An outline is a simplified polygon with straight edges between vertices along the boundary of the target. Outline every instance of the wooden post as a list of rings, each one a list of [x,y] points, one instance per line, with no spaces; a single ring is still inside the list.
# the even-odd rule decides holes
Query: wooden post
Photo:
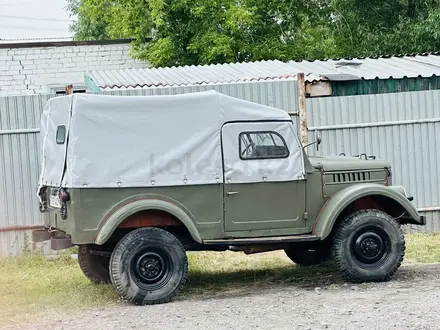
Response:
[[[67,96],[68,95],[72,94],[73,85],[69,84],[71,85],[67,85],[65,88],[65,92]]]
[[[300,131],[300,137],[302,145],[304,146],[308,143],[307,132],[307,123],[306,100],[306,92],[305,77],[304,73],[298,73],[297,77],[298,91],[298,103],[299,109]]]

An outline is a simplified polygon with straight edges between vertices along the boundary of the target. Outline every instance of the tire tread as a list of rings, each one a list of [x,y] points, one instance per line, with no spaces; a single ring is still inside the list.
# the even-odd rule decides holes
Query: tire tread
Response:
[[[356,275],[348,264],[343,256],[342,245],[344,233],[357,221],[361,218],[366,215],[378,217],[394,226],[399,234],[399,240],[404,243],[399,256],[398,261],[390,271],[374,280],[376,282],[388,281],[396,272],[399,268],[404,258],[406,247],[404,235],[397,221],[389,215],[382,211],[375,209],[364,209],[356,212],[350,215],[341,222],[335,233],[333,238],[332,251],[333,259],[335,260],[336,264],[342,273],[343,277],[355,283],[362,283],[366,280]]]
[[[167,303],[169,302],[180,293],[187,280],[188,274],[188,263],[186,253],[184,254],[185,262],[184,270],[182,278],[177,288],[166,296],[160,299],[152,300],[142,300],[142,301],[135,296],[131,295],[125,290],[123,281],[118,270],[118,266],[115,260],[122,252],[125,247],[131,243],[130,239],[138,233],[147,232],[149,237],[156,236],[160,237],[164,235],[175,239],[175,244],[178,244],[181,249],[184,250],[184,248],[180,241],[172,234],[160,228],[148,227],[146,228],[140,228],[129,233],[122,239],[117,244],[110,260],[110,277],[113,285],[122,299],[130,303],[145,305],[151,305]]]

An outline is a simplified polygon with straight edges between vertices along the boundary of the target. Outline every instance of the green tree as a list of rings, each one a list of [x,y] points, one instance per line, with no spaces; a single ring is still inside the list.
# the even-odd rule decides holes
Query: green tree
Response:
[[[439,28],[440,8],[435,0],[266,0],[69,0],[70,9],[79,19],[72,27],[76,39],[132,38],[132,55],[136,58],[149,61],[153,66],[165,66],[221,63],[278,59],[283,60],[296,60],[332,57],[376,56],[387,54],[440,50]]]
[[[335,16],[330,26],[333,31],[337,30],[339,35],[336,56],[347,56],[351,57],[362,56],[374,56],[398,54],[439,50],[440,46],[438,35],[439,22],[438,17],[440,8],[436,1],[414,0],[391,0],[387,1],[375,0],[368,1],[352,0],[332,0],[329,9]]]
[[[69,13],[70,17],[75,17],[74,21],[69,28],[70,32],[74,32],[74,39],[79,40],[98,40],[109,39],[109,36],[106,31],[108,25],[105,21],[101,20],[91,20],[89,14],[83,10],[83,0],[67,0],[67,4],[66,8]]]
[[[110,38],[133,38],[132,49],[133,56],[139,59],[146,60],[156,66],[186,65],[266,60],[272,59],[309,58],[332,55],[331,37],[320,18],[320,10],[309,1],[275,0],[244,0],[240,1],[226,0],[113,0],[81,0],[78,12],[78,22],[73,28],[77,39],[92,39],[96,34],[91,26],[99,26],[100,36],[106,35]],[[327,44],[325,48],[318,46]]]

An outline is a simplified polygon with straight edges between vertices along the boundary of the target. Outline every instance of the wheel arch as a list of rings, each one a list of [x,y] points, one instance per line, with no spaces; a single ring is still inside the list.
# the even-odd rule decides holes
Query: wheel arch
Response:
[[[187,229],[193,240],[199,243],[203,243],[199,232],[195,225],[195,218],[185,207],[173,199],[160,195],[139,195],[131,197],[120,202],[109,210],[100,221],[93,243],[100,245],[105,243],[112,235],[119,226],[129,217],[140,212],[147,211],[162,211],[167,213],[176,218]]]
[[[414,206],[409,200],[405,190],[402,186],[391,186],[389,187],[376,184],[359,184],[350,186],[334,194],[329,198],[321,209],[316,219],[312,230],[313,234],[323,239],[327,238],[331,233],[335,225],[339,219],[356,210],[371,208],[376,208],[386,212],[396,218],[402,216],[399,223],[411,223],[420,225],[424,225],[424,217],[421,217]]]

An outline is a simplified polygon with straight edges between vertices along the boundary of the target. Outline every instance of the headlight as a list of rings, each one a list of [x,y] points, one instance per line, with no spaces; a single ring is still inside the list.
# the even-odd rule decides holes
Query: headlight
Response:
[[[391,178],[392,174],[391,169],[390,167],[386,167],[385,169],[385,173],[386,177],[385,180],[385,184],[386,186],[390,186],[392,184],[391,182]]]

